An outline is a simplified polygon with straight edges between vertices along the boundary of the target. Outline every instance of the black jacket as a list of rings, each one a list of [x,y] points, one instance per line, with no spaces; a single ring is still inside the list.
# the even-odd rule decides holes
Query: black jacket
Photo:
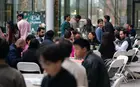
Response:
[[[111,43],[106,45],[102,44],[100,46],[99,51],[101,54],[103,60],[110,59],[112,59],[115,52],[116,52],[114,43],[113,42]]]
[[[23,53],[23,54],[22,58],[23,62],[34,62],[38,64],[39,64],[38,59],[36,54],[36,50],[38,49],[34,49],[33,48],[29,49]]]
[[[37,53],[37,49],[31,48],[28,49],[28,50],[23,53],[22,60],[24,62],[33,62],[39,65],[39,66],[41,70],[42,73],[43,71],[43,70],[39,62],[38,56]]]
[[[113,25],[109,22],[106,22],[105,25],[104,29],[105,27],[105,32],[108,32],[114,34],[114,29]]]
[[[106,68],[102,59],[98,56],[91,52],[89,52],[85,58],[85,59],[82,64],[85,68],[87,73],[88,81],[88,86],[91,87],[110,87],[110,83],[108,74]]]
[[[45,77],[44,78],[42,82],[41,87],[77,87],[77,84],[75,79],[74,76],[72,76],[69,72],[62,68],[60,72],[54,77],[49,76],[49,75]]]

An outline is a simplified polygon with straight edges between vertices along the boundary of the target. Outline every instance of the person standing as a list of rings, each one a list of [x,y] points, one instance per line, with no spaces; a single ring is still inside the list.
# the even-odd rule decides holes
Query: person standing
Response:
[[[22,14],[18,14],[17,18],[18,20],[17,25],[20,31],[21,38],[25,40],[28,35],[29,32],[30,34],[30,24],[25,20],[24,19],[24,15]]]
[[[0,38],[0,87],[26,87],[26,85],[23,77],[22,74],[18,71],[10,67],[5,61],[6,56],[8,55],[9,47],[9,46],[8,42],[4,39]]]
[[[114,28],[112,24],[110,22],[110,16],[106,15],[104,17],[105,26],[104,29],[105,27],[104,31],[106,32],[110,32],[108,33],[114,34]]]
[[[96,34],[97,39],[101,44],[102,40],[103,30],[103,20],[102,19],[98,19],[97,24],[98,22],[98,27],[95,32]]]
[[[12,24],[14,23],[12,21],[8,21],[10,22],[7,22],[8,33],[7,40],[9,43],[10,46],[11,44],[16,42],[20,37],[20,32],[16,24]]]
[[[63,37],[66,30],[68,30],[70,27],[70,22],[69,24],[70,19],[70,15],[69,14],[64,16],[64,21],[61,26],[61,36]]]
[[[82,58],[85,60],[82,63],[83,66],[85,67],[87,75],[88,81],[88,87],[110,87],[110,83],[108,74],[105,66],[103,61],[100,57],[93,53],[93,51],[90,51],[90,45],[88,41],[84,39],[79,39],[75,41],[74,44],[76,58]]]
[[[73,18],[71,18],[70,23],[71,27],[75,30],[77,30],[78,27],[79,29],[79,21],[81,20],[81,16],[79,15],[77,15]]]

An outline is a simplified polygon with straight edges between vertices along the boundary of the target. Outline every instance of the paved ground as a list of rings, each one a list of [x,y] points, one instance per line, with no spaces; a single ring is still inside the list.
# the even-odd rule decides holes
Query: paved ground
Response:
[[[140,87],[140,79],[126,83],[124,83],[119,87]]]

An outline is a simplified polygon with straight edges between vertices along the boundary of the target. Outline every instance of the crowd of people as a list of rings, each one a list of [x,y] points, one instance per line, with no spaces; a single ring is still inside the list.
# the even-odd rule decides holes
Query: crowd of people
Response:
[[[13,24],[12,21],[7,22],[8,34],[5,36],[0,28],[0,36],[0,86],[5,87],[26,87],[25,82],[22,75],[16,70],[18,62],[33,62],[39,65],[42,73],[47,73],[47,76],[44,77],[41,84],[41,87],[111,87],[109,77],[105,63],[106,59],[111,59],[116,51],[127,51],[131,49],[133,41],[130,37],[135,37],[136,33],[133,26],[128,24],[124,27],[113,27],[110,21],[110,17],[107,15],[104,16],[104,19],[99,19],[97,22],[97,27],[94,27],[90,19],[86,20],[86,24],[82,27],[80,32],[77,31],[81,17],[80,15],[76,15],[74,18],[70,18],[70,15],[66,15],[64,18],[64,22],[61,27],[61,37],[55,37],[55,31],[51,30],[46,31],[44,27],[38,27],[37,33],[36,35],[28,34],[30,31],[30,25],[27,21],[22,18],[24,18],[23,14],[20,14],[17,16],[18,20],[17,24]],[[101,54],[101,58],[92,51],[97,49]],[[88,39],[84,39],[81,32],[85,32],[86,32]],[[75,61],[80,60],[80,64]]]

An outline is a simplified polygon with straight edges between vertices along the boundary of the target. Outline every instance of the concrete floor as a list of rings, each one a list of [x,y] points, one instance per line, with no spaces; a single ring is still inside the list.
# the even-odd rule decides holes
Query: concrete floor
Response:
[[[140,87],[140,79],[132,81],[131,81],[127,83],[121,83],[123,84],[119,87]]]

